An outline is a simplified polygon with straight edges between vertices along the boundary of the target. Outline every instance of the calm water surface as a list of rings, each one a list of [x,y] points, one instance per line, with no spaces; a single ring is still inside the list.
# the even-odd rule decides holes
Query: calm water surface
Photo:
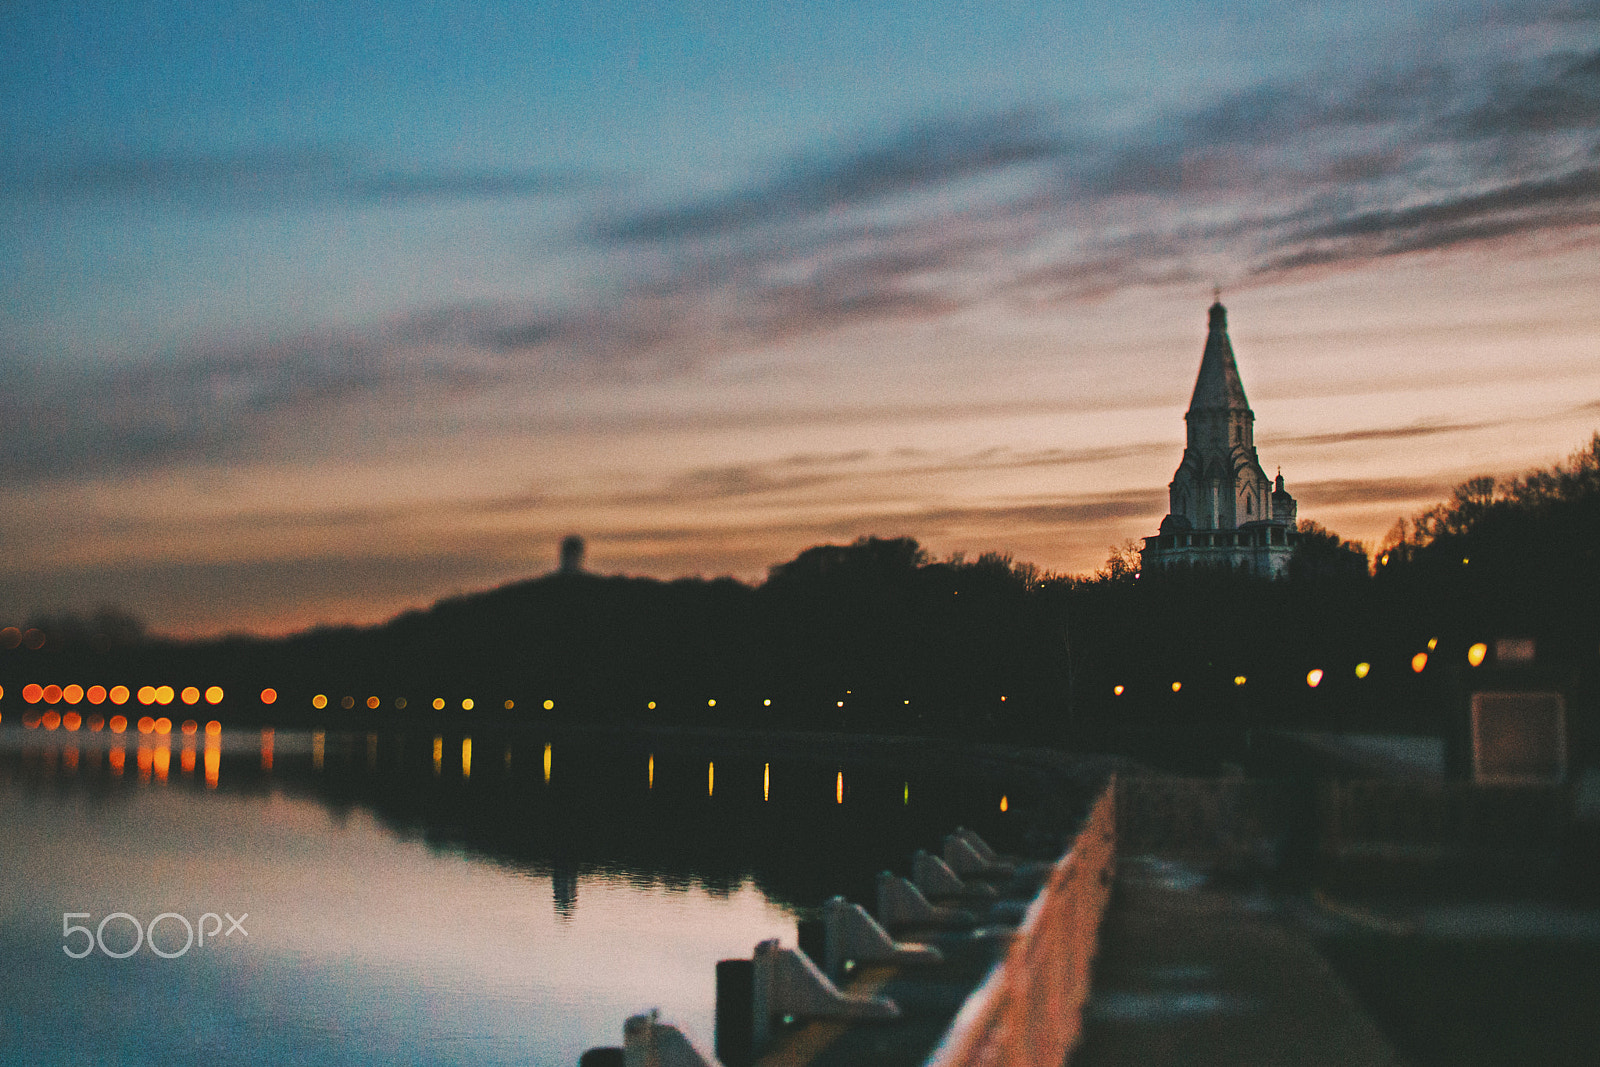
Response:
[[[5,723],[0,729],[0,1054],[5,1063],[571,1064],[592,1044],[618,1044],[625,1016],[655,1006],[710,1049],[716,959],[743,956],[767,936],[794,942],[796,917],[835,891],[868,901],[874,875],[964,820],[1005,842],[1007,825],[995,802],[1004,783],[922,779],[905,768],[854,766],[707,745],[480,736],[416,729],[403,734],[229,730],[218,738],[28,730]],[[168,913],[137,948],[134,929]],[[190,940],[183,919],[207,932],[204,945]],[[63,935],[64,918],[93,932]]]

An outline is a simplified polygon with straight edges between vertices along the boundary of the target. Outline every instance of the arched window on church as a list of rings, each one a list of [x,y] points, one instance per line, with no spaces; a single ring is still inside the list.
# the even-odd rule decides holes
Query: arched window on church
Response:
[[[1253,497],[1247,494],[1246,499],[1246,515],[1253,515]]]

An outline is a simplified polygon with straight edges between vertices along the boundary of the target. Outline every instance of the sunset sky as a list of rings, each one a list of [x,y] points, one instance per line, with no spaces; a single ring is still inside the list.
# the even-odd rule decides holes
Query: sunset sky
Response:
[[[766,3],[277,0],[267,3],[12,0],[0,12],[0,625],[39,612],[121,605],[166,634],[279,633],[319,622],[361,622],[553,568],[561,536],[582,533],[598,573],[759,577],[809,545],[870,534],[915,536],[937,555],[1001,550],[1055,571],[1092,571],[1115,543],[1156,532],[1177,465],[1213,287],[1220,285],[1266,471],[1282,470],[1302,515],[1369,543],[1466,477],[1558,462],[1600,427],[1600,2],[931,1]]]

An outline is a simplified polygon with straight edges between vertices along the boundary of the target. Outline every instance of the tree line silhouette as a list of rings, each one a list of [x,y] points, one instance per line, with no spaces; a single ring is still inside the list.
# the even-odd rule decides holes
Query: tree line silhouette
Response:
[[[1202,723],[1243,730],[1277,726],[1436,732],[1464,683],[1466,648],[1504,635],[1536,638],[1541,666],[1571,694],[1580,739],[1594,734],[1600,624],[1600,434],[1564,463],[1504,480],[1472,479],[1435,507],[1395,526],[1370,568],[1363,548],[1307,521],[1287,580],[1272,581],[1212,570],[1143,575],[1133,545],[1118,547],[1095,576],[1058,576],[999,553],[935,559],[910,536],[810,547],[751,586],[728,578],[663,581],[565,571],[438,603],[374,627],[318,629],[280,639],[232,638],[205,642],[129,641],[57,640],[0,650],[8,696],[29,680],[84,678],[225,685],[232,715],[282,722],[440,715],[925,733],[1072,743],[1117,729],[1168,729]],[[270,685],[278,703],[263,707],[255,695]]]

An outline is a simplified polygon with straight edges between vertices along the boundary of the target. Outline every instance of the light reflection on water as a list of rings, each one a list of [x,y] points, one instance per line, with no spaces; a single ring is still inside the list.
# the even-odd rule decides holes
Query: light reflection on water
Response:
[[[516,774],[510,738],[460,737],[460,768],[443,764],[444,735],[250,730],[204,736],[204,789],[194,776],[194,740],[182,739],[179,774],[169,774],[173,738],[140,735],[134,748],[138,777],[121,778],[127,746],[116,736],[30,734],[0,726],[0,824],[18,830],[0,837],[0,958],[17,964],[0,972],[0,1062],[249,1063],[575,1063],[584,1047],[618,1043],[624,1017],[655,1005],[710,1047],[716,959],[745,955],[768,936],[793,943],[796,910],[851,888],[829,882],[835,866],[860,879],[854,899],[867,899],[871,877],[952,825],[953,811],[908,823],[900,769],[889,775],[875,808],[869,781],[853,770],[850,804],[837,766],[698,752],[598,752],[542,741],[542,766]],[[117,910],[147,922],[160,913],[249,915],[248,932],[167,961],[141,951],[127,960],[63,955],[62,913],[90,912],[92,923]]]

